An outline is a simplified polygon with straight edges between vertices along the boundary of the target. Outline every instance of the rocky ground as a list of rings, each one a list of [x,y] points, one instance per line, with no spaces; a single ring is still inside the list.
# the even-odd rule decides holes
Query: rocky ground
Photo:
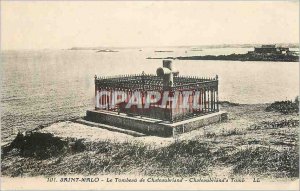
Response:
[[[260,177],[268,179],[294,179],[299,177],[299,159],[298,150],[299,114],[295,112],[283,114],[275,111],[265,111],[270,104],[242,105],[223,102],[221,108],[229,113],[229,119],[225,122],[211,125],[171,138],[164,138],[152,136],[144,136],[138,137],[89,126],[69,121],[56,123],[26,135],[19,135],[8,147],[2,147],[2,176],[26,176],[80,174],[84,175],[109,174],[128,174],[172,176],[189,176],[193,175],[225,177],[241,176]]]

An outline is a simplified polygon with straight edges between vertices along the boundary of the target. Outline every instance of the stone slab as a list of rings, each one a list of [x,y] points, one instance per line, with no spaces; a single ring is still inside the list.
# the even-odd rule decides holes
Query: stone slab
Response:
[[[91,121],[93,122],[106,124],[114,126],[119,128],[126,129],[132,131],[136,131],[144,134],[153,135],[164,137],[168,137],[173,136],[177,134],[188,132],[201,127],[211,124],[223,121],[227,119],[227,114],[225,111],[221,111],[201,116],[199,116],[181,121],[172,123],[171,122],[155,119],[138,116],[128,116],[122,113],[118,114],[117,112],[98,110],[87,110],[85,120]]]

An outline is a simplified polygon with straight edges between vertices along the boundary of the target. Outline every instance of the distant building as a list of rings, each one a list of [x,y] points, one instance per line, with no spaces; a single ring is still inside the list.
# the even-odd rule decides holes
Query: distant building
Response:
[[[270,44],[272,45],[263,45],[260,47],[256,47],[255,46],[254,51],[250,51],[249,53],[260,54],[287,54],[289,52],[289,48],[285,47],[278,47],[274,44]]]

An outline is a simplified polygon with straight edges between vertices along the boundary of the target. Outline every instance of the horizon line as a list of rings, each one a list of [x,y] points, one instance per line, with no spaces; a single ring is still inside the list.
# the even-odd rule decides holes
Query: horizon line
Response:
[[[157,45],[159,46],[151,45],[145,45],[137,46],[139,45],[123,46],[78,46],[73,46],[66,48],[59,48],[61,47],[53,48],[14,48],[4,49],[1,47],[0,51],[20,50],[69,50],[73,48],[85,48],[89,49],[94,48],[98,49],[103,48],[118,48],[122,49],[127,48],[159,48],[178,47],[202,47],[221,46],[237,46],[254,45],[258,45],[273,44],[277,45],[278,44],[293,45],[298,45],[299,49],[300,47],[300,42],[275,42],[273,43],[231,43],[215,44],[191,45]]]

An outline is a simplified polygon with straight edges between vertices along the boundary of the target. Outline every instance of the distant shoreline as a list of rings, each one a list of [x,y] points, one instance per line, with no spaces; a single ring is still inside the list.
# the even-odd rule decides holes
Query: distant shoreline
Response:
[[[148,45],[142,46],[101,46],[89,47],[77,46],[69,48],[67,49],[70,50],[90,50],[109,49],[121,49],[134,48],[138,49],[143,48],[195,48],[204,49],[223,48],[252,48],[258,46],[260,46],[264,43],[256,43],[250,44],[246,43],[244,44],[215,44],[207,45],[209,44],[203,45],[184,45],[164,46],[146,46]],[[290,48],[299,48],[299,43],[280,43],[275,42],[273,43],[279,45],[277,46],[282,46]]]
[[[299,62],[299,56],[291,55],[260,55],[242,54],[232,54],[228,55],[220,55],[214,56],[216,55],[195,56],[187,56],[181,57],[183,56],[175,57],[167,57],[161,58],[149,57],[146,59],[168,59],[187,60],[214,60],[233,61],[263,61],[282,62]]]

